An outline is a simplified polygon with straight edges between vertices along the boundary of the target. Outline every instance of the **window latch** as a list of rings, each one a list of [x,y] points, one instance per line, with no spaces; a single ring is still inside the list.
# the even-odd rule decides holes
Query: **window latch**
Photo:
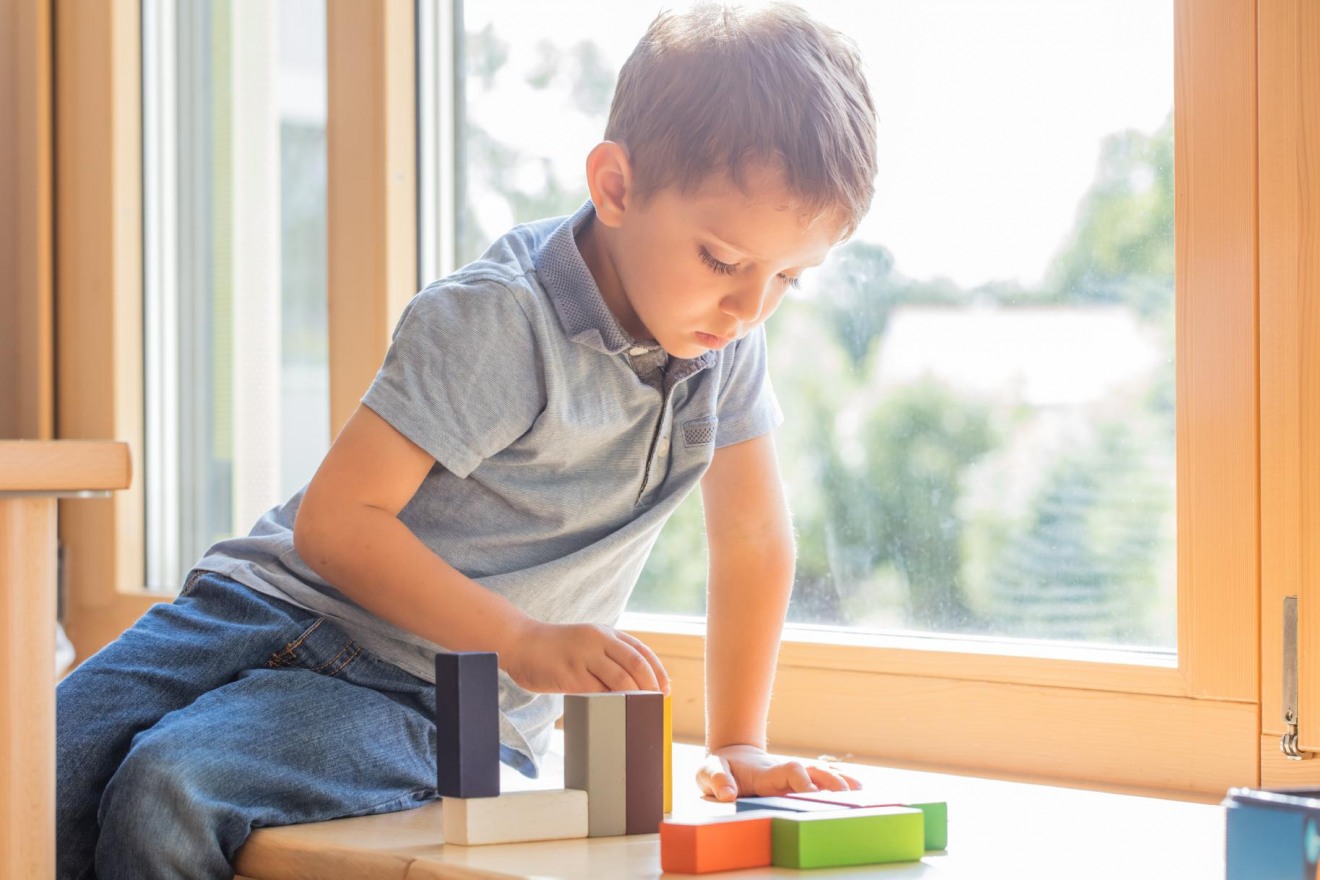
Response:
[[[1283,641],[1283,712],[1286,731],[1281,738],[1280,749],[1289,760],[1304,760],[1315,756],[1312,752],[1298,750],[1298,649],[1297,596],[1286,596],[1284,600]]]

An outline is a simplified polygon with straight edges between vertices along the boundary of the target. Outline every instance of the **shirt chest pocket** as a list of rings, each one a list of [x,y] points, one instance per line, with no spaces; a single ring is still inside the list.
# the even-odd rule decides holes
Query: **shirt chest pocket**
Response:
[[[718,423],[718,417],[707,417],[683,422],[682,429],[683,442],[686,447],[713,447]]]

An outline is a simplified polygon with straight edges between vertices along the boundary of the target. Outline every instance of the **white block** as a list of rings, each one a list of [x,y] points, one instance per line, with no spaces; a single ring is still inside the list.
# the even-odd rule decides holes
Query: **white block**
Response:
[[[626,768],[627,735],[626,730],[626,693],[565,695],[564,702],[564,788],[584,790],[588,794],[589,812],[589,837],[626,835],[627,797]]]
[[[586,838],[588,831],[588,797],[585,791],[569,789],[516,792],[488,798],[443,798],[442,831],[445,844],[480,845],[577,838]]]

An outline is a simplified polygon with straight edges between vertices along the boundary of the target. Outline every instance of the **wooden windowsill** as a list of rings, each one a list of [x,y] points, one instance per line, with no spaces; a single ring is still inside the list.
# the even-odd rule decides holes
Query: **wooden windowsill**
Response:
[[[1144,651],[1101,646],[914,633],[872,633],[842,628],[788,624],[784,629],[779,661],[781,667],[908,675],[919,670],[923,675],[954,680],[996,682],[1181,696],[1188,693],[1173,652]],[[670,615],[629,613],[619,626],[642,639],[661,656],[698,660],[703,658],[705,630],[703,618]]]
[[[932,871],[950,880],[1004,876],[1018,878],[1203,877],[1222,876],[1224,868],[1224,812],[1219,806],[1065,788],[857,765],[847,765],[869,787],[891,791],[901,798],[943,800],[949,804],[949,847],[918,862],[884,867],[884,877],[929,877]],[[440,802],[405,812],[256,831],[236,860],[240,878],[287,880],[300,877],[417,880],[444,878],[554,878],[588,880],[604,877],[660,878],[658,834],[480,847],[443,846]],[[701,800],[692,778],[703,754],[700,745],[674,744],[674,815],[684,817],[732,811],[730,807]],[[552,748],[545,779],[519,787],[554,788],[562,785]],[[830,877],[875,877],[877,867],[830,870]],[[785,876],[782,868],[739,871],[740,878]],[[505,791],[516,777],[502,778]]]

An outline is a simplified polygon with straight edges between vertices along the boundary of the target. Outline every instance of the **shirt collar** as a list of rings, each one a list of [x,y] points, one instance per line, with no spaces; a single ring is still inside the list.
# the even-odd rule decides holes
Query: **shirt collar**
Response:
[[[577,246],[575,234],[595,216],[594,205],[588,200],[578,211],[560,224],[545,242],[534,261],[538,275],[555,309],[566,335],[573,341],[612,355],[619,354],[635,343],[620,325],[605,303],[598,287]]]
[[[568,338],[575,342],[611,355],[617,355],[638,344],[621,326],[608,307],[577,245],[575,234],[595,217],[594,204],[589,199],[576,213],[564,220],[545,241],[534,260],[536,270]],[[688,360],[674,359],[674,366],[689,365],[680,368],[681,373],[688,374],[709,366],[714,362],[716,352],[707,352],[697,358]]]

